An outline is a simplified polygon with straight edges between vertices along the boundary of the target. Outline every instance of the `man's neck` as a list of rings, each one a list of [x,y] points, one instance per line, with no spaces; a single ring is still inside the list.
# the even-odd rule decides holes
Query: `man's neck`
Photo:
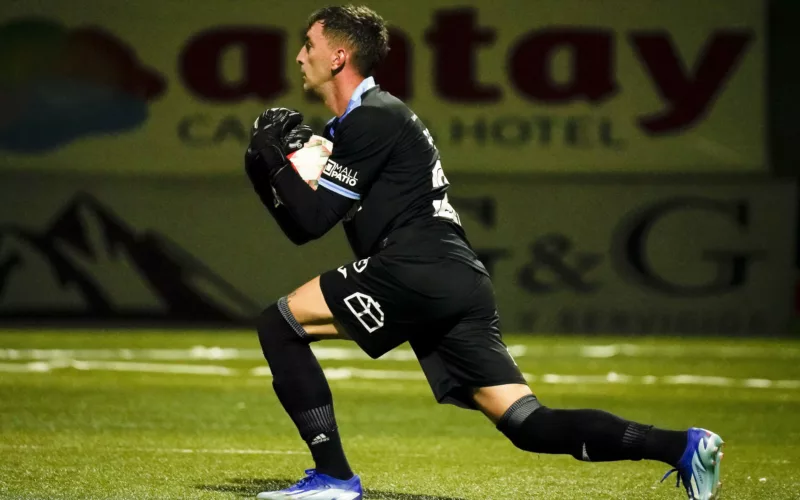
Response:
[[[330,86],[323,88],[322,97],[326,107],[332,111],[337,117],[341,117],[345,112],[352,96],[355,90],[365,78],[358,75],[341,75],[340,73],[339,77],[329,82]]]

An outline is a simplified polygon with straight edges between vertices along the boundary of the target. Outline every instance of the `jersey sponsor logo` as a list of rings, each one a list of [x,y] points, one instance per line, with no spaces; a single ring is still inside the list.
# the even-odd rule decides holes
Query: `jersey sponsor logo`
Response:
[[[331,173],[334,169],[339,169],[340,165],[336,162],[330,159],[328,159],[325,165],[323,172],[323,174],[327,174]]]
[[[323,171],[323,175],[352,187],[356,185],[358,181],[358,172],[354,171],[354,170],[341,165],[334,161],[328,159]]]
[[[341,266],[337,268],[337,272],[338,271],[343,275],[346,280],[347,276],[347,270],[345,266]]]
[[[348,308],[359,321],[366,330],[371,333],[384,326],[384,314],[379,303],[369,296],[360,292],[356,292],[343,299]]]

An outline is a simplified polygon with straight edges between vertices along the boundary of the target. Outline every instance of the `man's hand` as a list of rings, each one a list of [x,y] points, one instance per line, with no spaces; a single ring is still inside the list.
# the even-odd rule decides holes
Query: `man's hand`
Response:
[[[271,179],[270,170],[260,153],[248,146],[244,156],[244,163],[246,172],[252,183],[258,189],[264,189],[271,184]],[[282,152],[287,157],[298,150],[303,148],[310,139],[313,134],[311,128],[305,125],[299,125],[293,129],[281,140]],[[282,203],[274,189],[272,187],[273,206],[277,207]]]
[[[281,141],[281,152],[287,157],[298,150],[303,148],[313,135],[313,131],[309,126],[301,124],[290,131]],[[246,150],[244,160],[245,168],[248,173],[255,173],[259,169],[265,172],[269,169],[258,151],[249,146]]]
[[[298,150],[302,149],[311,138],[313,131],[309,126],[301,124],[290,131],[288,133],[282,140],[282,150],[285,155],[288,156]]]
[[[303,118],[302,114],[296,111],[285,108],[273,108],[266,111],[256,119],[253,127],[249,149],[257,153],[261,157],[270,179],[289,163],[284,148],[288,146],[283,140],[301,123]],[[297,142],[296,138],[293,145]]]

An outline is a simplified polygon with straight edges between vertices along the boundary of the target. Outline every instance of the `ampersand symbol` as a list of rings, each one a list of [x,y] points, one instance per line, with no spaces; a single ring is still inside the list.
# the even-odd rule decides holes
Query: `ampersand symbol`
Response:
[[[574,244],[565,236],[557,233],[543,236],[532,243],[530,247],[531,255],[531,261],[519,270],[518,279],[523,288],[532,293],[549,293],[565,288],[582,293],[590,293],[598,289],[599,284],[595,282],[589,282],[584,278],[590,271],[597,267],[602,259],[602,255],[595,253],[577,252],[572,254],[569,264],[567,260]],[[547,269],[554,278],[546,281],[541,279],[541,271]]]

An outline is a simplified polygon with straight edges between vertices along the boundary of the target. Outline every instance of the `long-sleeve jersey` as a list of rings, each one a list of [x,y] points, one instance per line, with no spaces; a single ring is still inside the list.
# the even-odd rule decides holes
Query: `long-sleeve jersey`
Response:
[[[448,182],[444,174],[439,153],[429,132],[414,113],[401,101],[374,84],[373,78],[368,78],[356,89],[345,113],[329,122],[322,134],[333,142],[333,151],[324,168],[316,191],[312,190],[292,168],[285,168],[274,179],[273,186],[298,228],[291,240],[298,242],[298,231],[308,239],[319,238],[341,219],[351,248],[357,258],[365,258],[391,246],[393,251],[420,257],[451,256],[485,272],[468,243],[457,213],[447,199]]]

